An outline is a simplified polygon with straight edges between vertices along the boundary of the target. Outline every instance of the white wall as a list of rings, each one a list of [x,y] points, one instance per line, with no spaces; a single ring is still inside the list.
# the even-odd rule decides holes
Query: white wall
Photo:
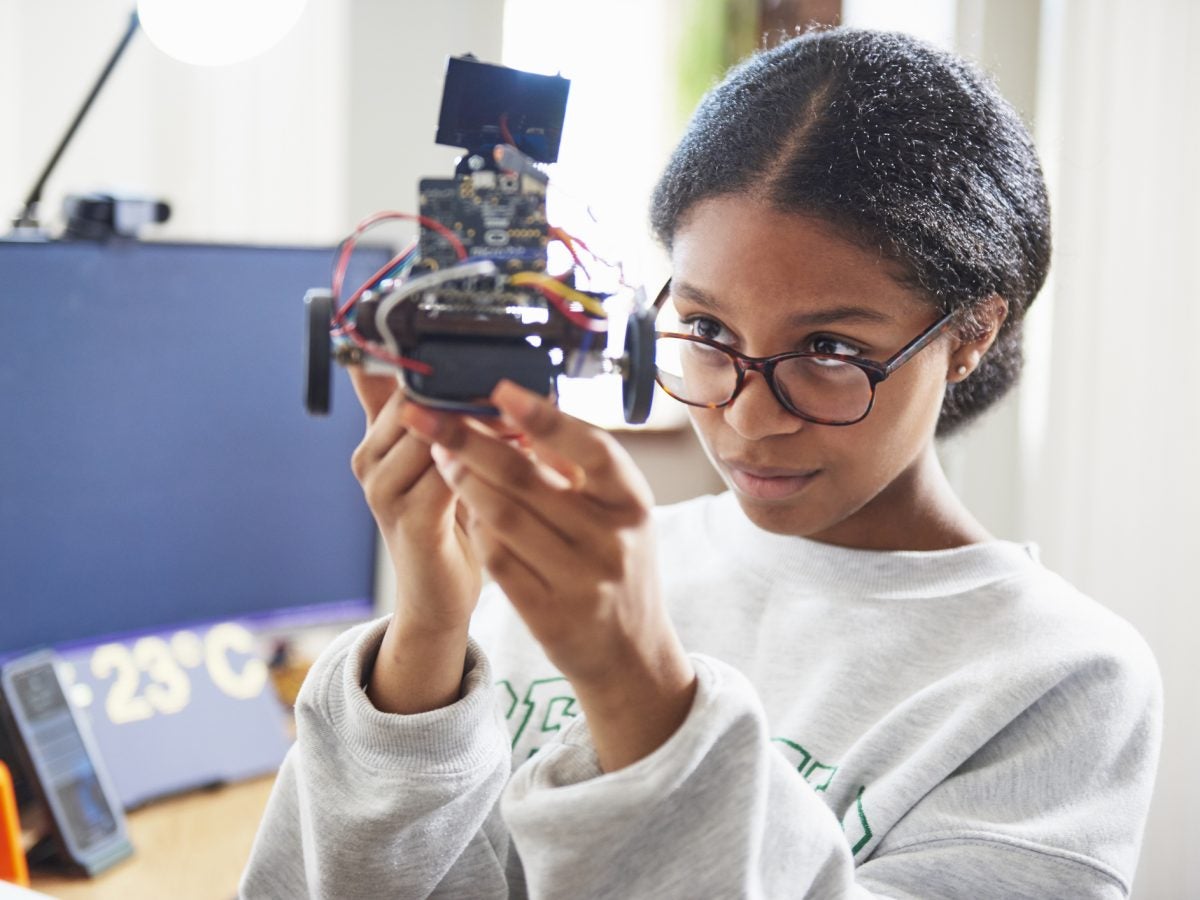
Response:
[[[17,0],[0,0],[0,86],[19,83],[21,58],[19,53],[22,35]],[[14,172],[18,171],[19,150],[16,142],[11,136],[17,134],[20,121],[20,98],[17,91],[0,88],[0,122],[5,123],[3,131],[4,139],[0,139],[0,173]],[[0,190],[0,232],[8,229],[8,220],[28,188],[22,187],[16,199],[9,199],[8,183],[4,181],[4,188]],[[28,177],[31,183],[35,175],[31,171]]]
[[[1057,124],[1043,146],[1052,163],[1052,198],[1058,219],[1049,392],[1043,447],[1027,483],[1045,555],[1069,578],[1136,625],[1155,651],[1163,675],[1166,704],[1163,755],[1135,893],[1138,898],[1200,897],[1200,867],[1193,850],[1200,833],[1192,811],[1200,804],[1200,708],[1195,695],[1200,672],[1195,635],[1200,628],[1200,516],[1200,377],[1195,346],[1200,329],[1200,174],[1200,118],[1196,115],[1200,70],[1194,50],[1200,40],[1200,6],[1183,0],[1042,0],[1048,14],[1047,50],[1058,60],[1056,89],[1047,98],[1047,112]]]
[[[339,0],[311,0],[302,20],[280,44],[259,59],[221,69],[192,68],[164,57],[142,34],[136,35],[48,183],[40,218],[45,224],[57,223],[63,193],[113,189],[131,190],[165,198],[174,205],[173,219],[154,236],[197,240],[284,243],[332,242],[346,229],[347,122],[345,60],[349,7]],[[0,176],[0,210],[6,219],[13,215],[124,31],[133,4],[128,0],[0,0],[0,45],[4,78],[0,82],[0,113],[4,114],[6,140]]]
[[[398,2],[394,0],[352,0],[347,64],[349,76],[348,92],[342,99],[349,111],[349,162],[347,200],[351,219],[356,222],[368,214],[383,209],[416,212],[418,178],[426,176],[449,177],[458,151],[434,143],[447,57],[472,52],[481,60],[494,62],[500,59],[503,12],[503,0],[441,0],[437,2]],[[384,236],[415,235],[415,227],[398,226]]]

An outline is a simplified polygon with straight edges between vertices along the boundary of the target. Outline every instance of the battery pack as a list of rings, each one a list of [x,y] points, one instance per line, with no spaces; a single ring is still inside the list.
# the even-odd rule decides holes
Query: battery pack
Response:
[[[470,338],[431,338],[423,339],[411,356],[431,367],[431,374],[406,371],[407,384],[418,394],[427,397],[456,402],[475,402],[487,399],[501,379],[507,379],[543,396],[550,396],[557,371],[546,348],[533,346],[524,339],[508,340],[478,340]]]

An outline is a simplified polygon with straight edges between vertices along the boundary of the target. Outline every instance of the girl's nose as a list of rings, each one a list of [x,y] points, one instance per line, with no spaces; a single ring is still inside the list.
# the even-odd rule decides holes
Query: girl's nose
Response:
[[[746,440],[756,440],[776,435],[796,433],[804,426],[804,421],[786,410],[775,396],[762,373],[750,370],[746,374],[742,389],[732,403],[723,409],[726,424]]]

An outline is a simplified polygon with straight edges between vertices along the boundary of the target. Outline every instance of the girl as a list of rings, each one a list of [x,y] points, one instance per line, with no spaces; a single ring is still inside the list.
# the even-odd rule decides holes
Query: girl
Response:
[[[729,492],[654,511],[649,489],[615,441],[507,382],[492,397],[508,425],[527,436],[527,452],[475,423],[412,405],[387,380],[354,377],[369,425],[352,462],[393,560],[399,586],[395,615],[344,634],[313,667],[297,704],[298,740],[281,771],[241,888],[246,897],[1125,897],[1132,881],[1158,753],[1160,685],[1153,657],[1131,628],[1040,566],[1031,547],[993,539],[954,496],[936,459],[934,437],[951,433],[1003,396],[1019,372],[1021,319],[1045,278],[1051,248],[1045,187],[1032,143],[1014,112],[967,63],[900,35],[834,29],[802,36],[744,62],[704,99],[655,190],[651,219],[674,271],[664,299],[678,323],[658,338],[659,383],[690,410],[695,429]],[[484,568],[494,579],[476,610]]]

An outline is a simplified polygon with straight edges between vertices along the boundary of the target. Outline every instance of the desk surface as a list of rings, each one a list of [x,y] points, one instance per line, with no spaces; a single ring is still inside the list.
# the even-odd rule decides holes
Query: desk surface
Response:
[[[135,855],[95,878],[74,878],[46,871],[31,872],[31,888],[62,900],[85,898],[95,900],[160,900],[166,896],[176,900],[227,900],[233,898],[275,776],[269,776],[238,784],[187,794],[151,804],[128,814],[128,827]]]

